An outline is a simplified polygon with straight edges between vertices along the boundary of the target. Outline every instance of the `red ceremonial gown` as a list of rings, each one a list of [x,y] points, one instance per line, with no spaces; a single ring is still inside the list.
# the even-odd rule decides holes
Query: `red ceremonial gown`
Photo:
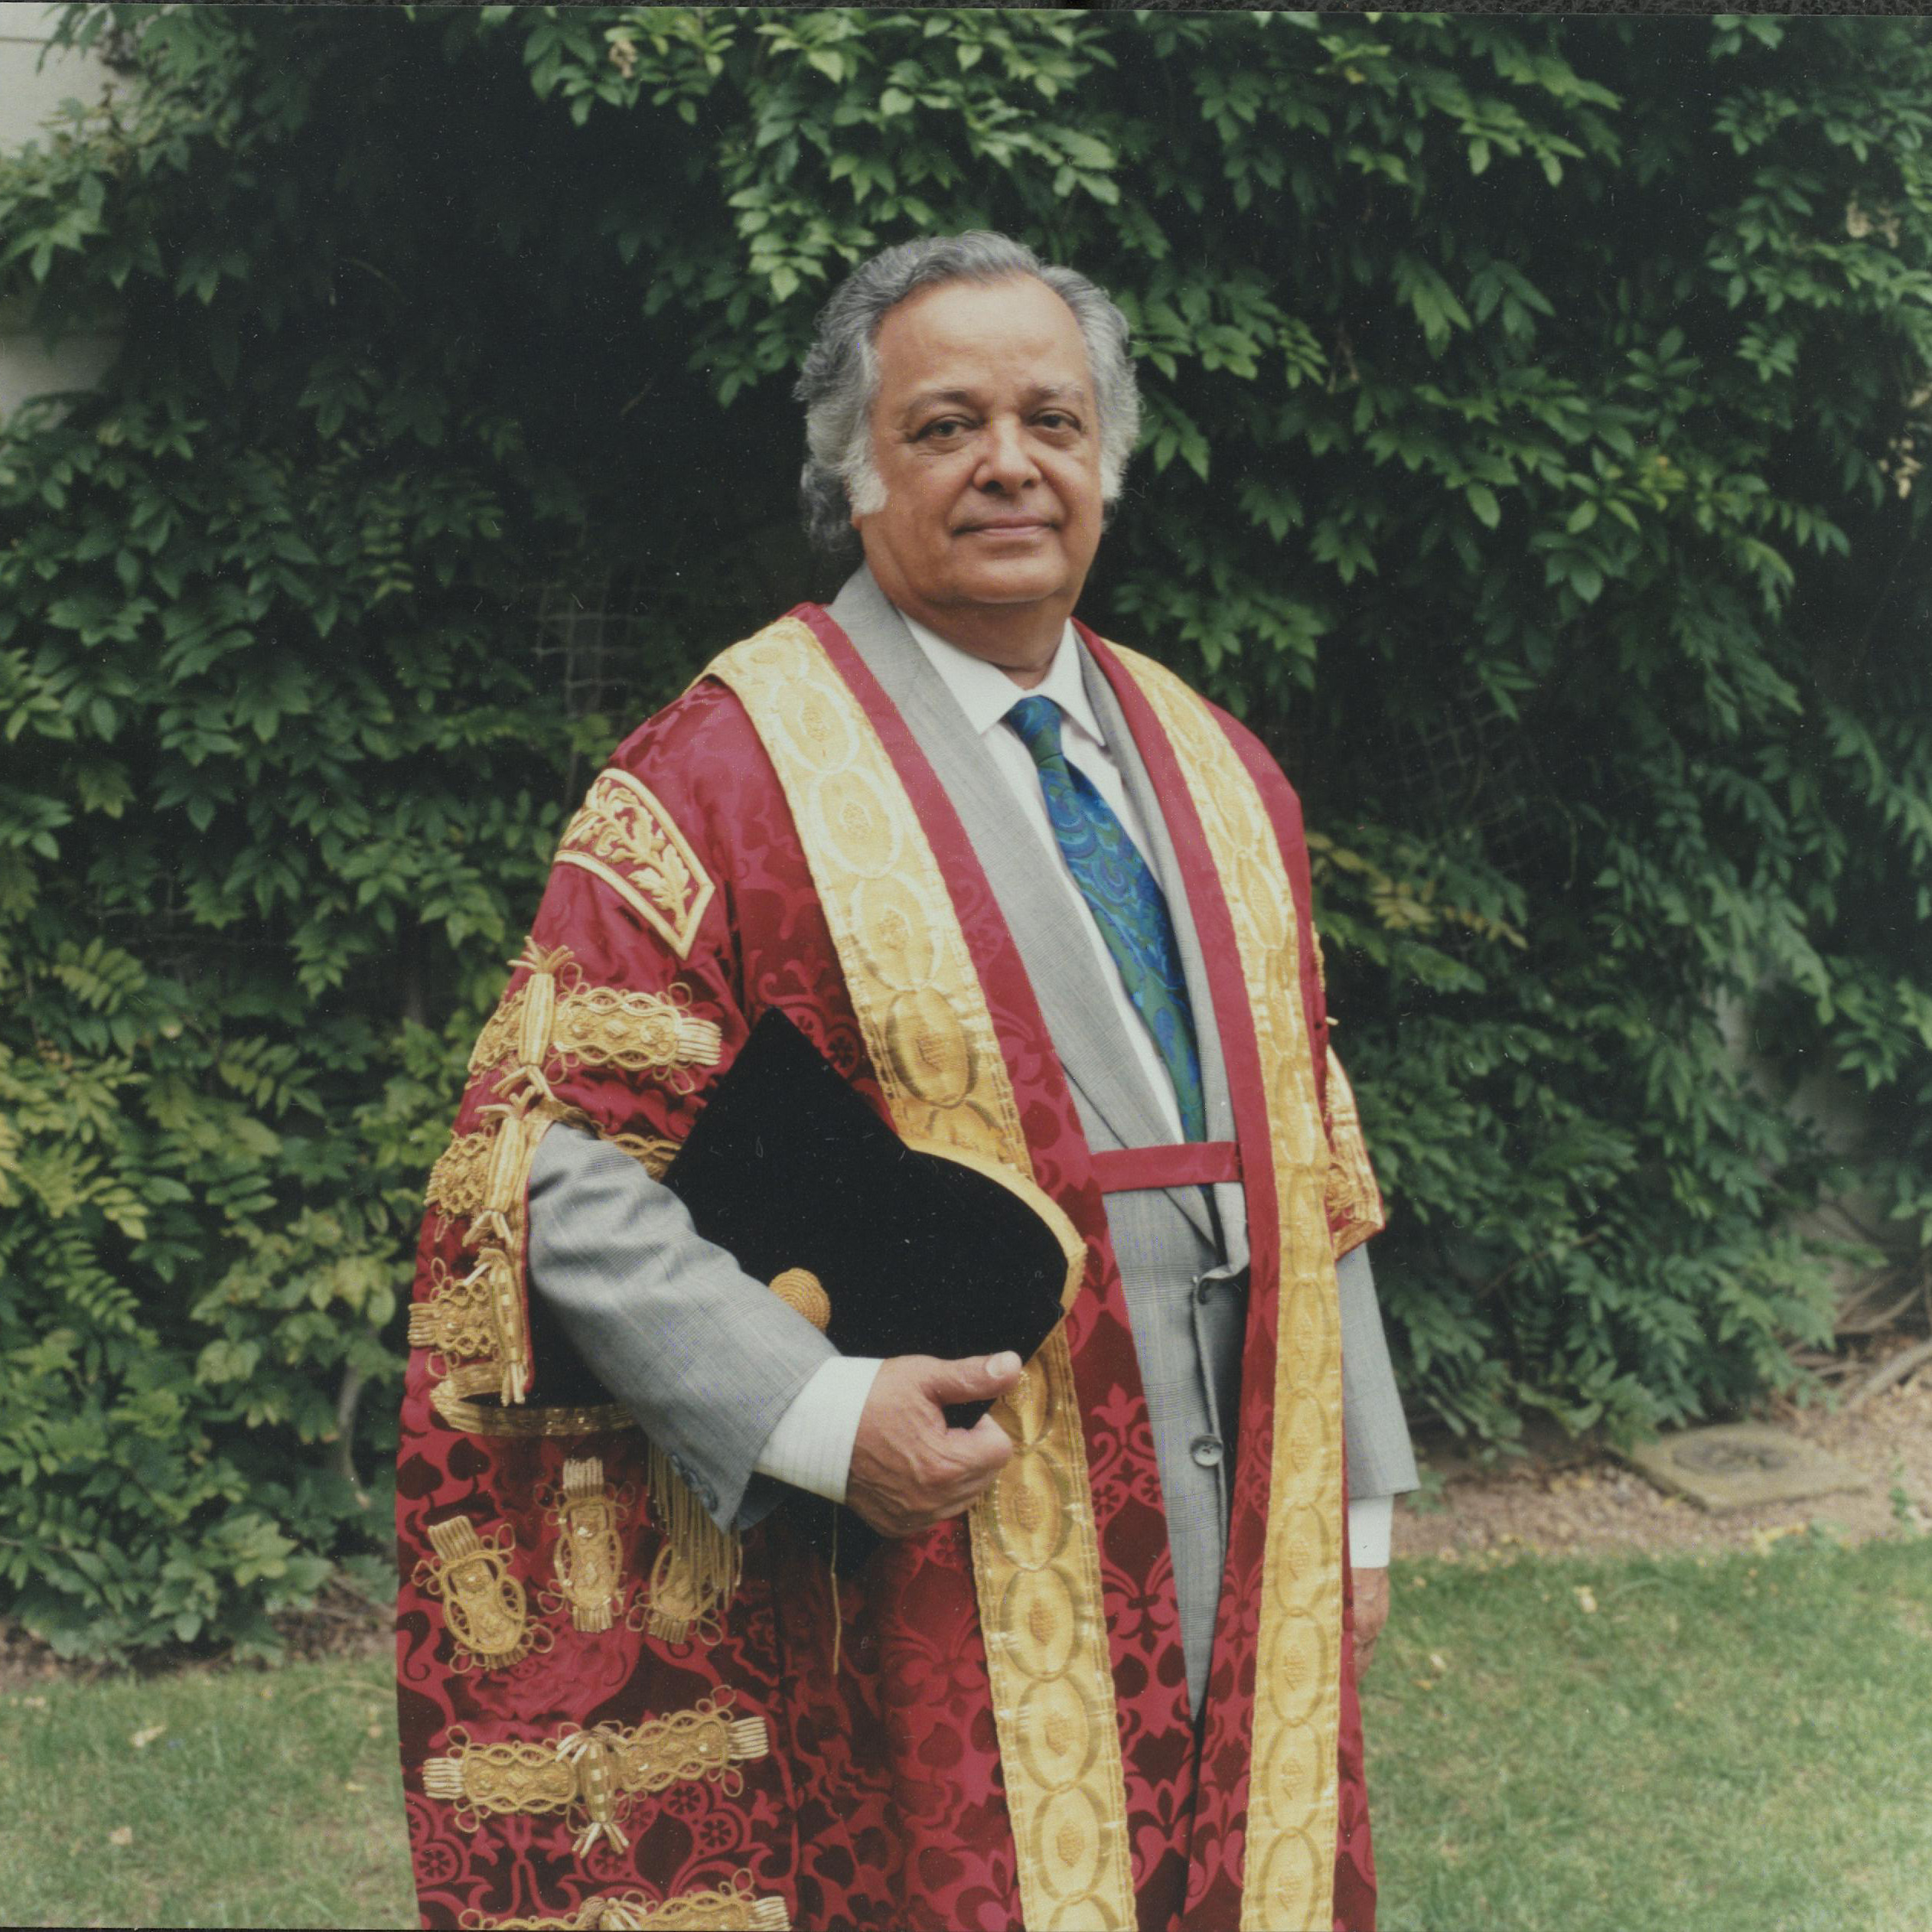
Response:
[[[620,746],[566,832],[526,949],[476,1050],[451,1147],[436,1165],[422,1237],[399,1469],[399,1706],[409,1837],[425,1927],[1178,1927],[1373,1928],[1374,1894],[1349,1621],[1333,1259],[1379,1225],[1379,1204],[1327,1039],[1298,806],[1259,742],[1148,662],[1082,633],[1118,696],[1172,836],[1210,972],[1234,1106],[1253,1256],[1226,1573],[1204,1723],[1191,1722],[1152,1437],[1094,1162],[1017,951],[951,805],[878,684],[823,609],[806,604],[740,647]],[[523,1272],[525,1181],[537,1139],[559,1119],[585,1126],[660,1172],[752,1025],[780,1008],[893,1124],[1015,1168],[1058,1204],[1085,1246],[1085,1270],[1067,1320],[999,1414],[1019,1448],[973,1516],[881,1549],[837,1588],[785,1507],[738,1539],[717,1533],[622,1409],[579,1391],[557,1401],[533,1341]]]

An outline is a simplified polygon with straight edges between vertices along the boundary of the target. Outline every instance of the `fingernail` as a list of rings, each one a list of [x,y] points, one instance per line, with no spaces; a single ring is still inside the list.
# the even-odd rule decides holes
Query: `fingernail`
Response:
[[[987,1367],[989,1374],[995,1378],[1002,1378],[1015,1373],[1021,1367],[1018,1357],[1012,1351],[1003,1351],[989,1359]]]

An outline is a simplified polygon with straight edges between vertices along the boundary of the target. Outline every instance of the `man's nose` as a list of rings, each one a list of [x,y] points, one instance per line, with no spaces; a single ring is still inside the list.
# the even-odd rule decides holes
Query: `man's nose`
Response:
[[[1028,446],[1021,424],[1017,420],[995,417],[989,424],[976,481],[981,487],[1015,491],[1039,479],[1041,473]]]

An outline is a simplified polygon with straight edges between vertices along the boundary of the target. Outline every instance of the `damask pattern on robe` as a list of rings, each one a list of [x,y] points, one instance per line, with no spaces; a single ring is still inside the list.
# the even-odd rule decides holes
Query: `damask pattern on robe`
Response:
[[[1343,1503],[1339,1320],[1327,1197],[1330,1167],[1300,987],[1298,915],[1264,801],[1201,699],[1153,660],[1113,646],[1171,741],[1226,893],[1260,1058],[1277,1196],[1281,1254],[1268,1520],[1262,1572],[1240,1924],[1243,1932],[1330,1924],[1334,1880],[1342,1619]]]

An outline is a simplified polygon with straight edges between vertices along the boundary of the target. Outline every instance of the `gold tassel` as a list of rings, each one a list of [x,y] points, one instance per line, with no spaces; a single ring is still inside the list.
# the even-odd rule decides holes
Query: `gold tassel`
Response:
[[[679,1644],[696,1634],[702,1642],[715,1641],[722,1615],[736,1592],[741,1575],[741,1549],[738,1533],[718,1527],[661,1450],[652,1444],[647,1458],[648,1480],[666,1542],[653,1569],[649,1587],[650,1608],[647,1627],[653,1637]]]

